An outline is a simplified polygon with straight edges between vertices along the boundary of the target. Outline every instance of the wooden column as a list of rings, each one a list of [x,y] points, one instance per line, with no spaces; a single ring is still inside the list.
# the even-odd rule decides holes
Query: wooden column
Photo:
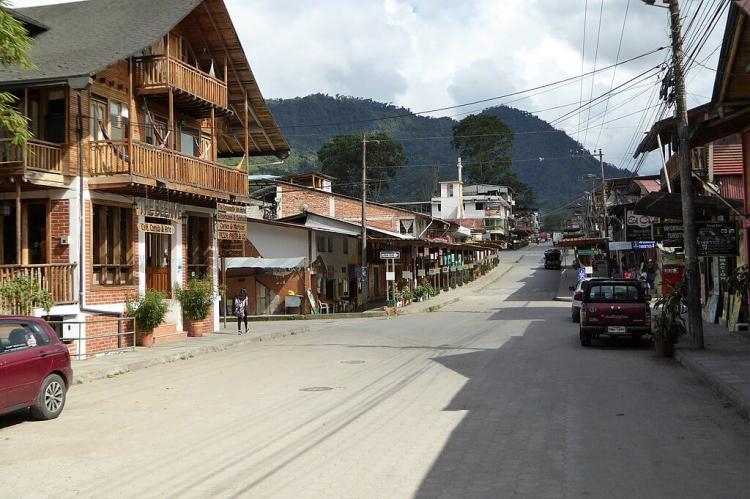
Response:
[[[168,146],[170,149],[175,150],[176,148],[175,143],[176,145],[176,132],[174,122],[174,100],[173,91],[171,86],[168,91],[168,131],[169,135]]]
[[[218,142],[216,136],[215,110],[212,106],[211,113],[211,147],[212,151],[211,158],[213,162],[217,162],[217,148]]]
[[[22,262],[22,237],[21,228],[22,224],[21,209],[21,180],[18,176],[16,179],[16,211],[15,215],[16,221],[16,263],[20,265]]]
[[[250,173],[249,152],[249,129],[248,106],[248,102],[247,95],[245,92],[244,97],[244,145],[246,166],[246,170],[248,174]]]
[[[23,174],[25,179],[26,174],[28,159],[28,145],[24,145],[22,152],[23,162]],[[23,111],[24,117],[28,118],[28,102],[29,98],[28,91],[28,86],[24,90],[24,104]]]
[[[130,164],[129,171],[133,173],[133,129],[132,122],[137,121],[134,114],[135,108],[133,90],[133,61],[132,56],[128,58],[129,79],[128,84],[128,121],[127,126],[128,152],[128,157]]]

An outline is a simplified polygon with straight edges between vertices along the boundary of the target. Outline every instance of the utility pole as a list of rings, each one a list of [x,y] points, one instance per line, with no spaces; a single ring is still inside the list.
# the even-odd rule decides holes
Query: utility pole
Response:
[[[598,152],[601,172],[601,178],[602,182],[601,187],[604,225],[603,232],[605,239],[609,239],[608,221],[607,206],[606,195],[604,166],[603,159],[603,154],[600,148]]]
[[[701,316],[699,270],[697,256],[696,230],[692,184],[692,170],[690,162],[690,156],[688,136],[688,121],[684,75],[682,38],[679,0],[671,0],[669,4],[673,57],[673,67],[676,100],[675,117],[679,141],[678,157],[680,166],[681,192],[684,247],[686,270],[688,321],[688,333],[692,340],[693,348],[704,349],[702,314]]]
[[[367,273],[367,238],[366,215],[366,154],[367,134],[363,131],[362,144],[362,195],[361,218],[361,263],[360,278],[362,298],[362,311],[366,310],[368,295],[369,277]]]

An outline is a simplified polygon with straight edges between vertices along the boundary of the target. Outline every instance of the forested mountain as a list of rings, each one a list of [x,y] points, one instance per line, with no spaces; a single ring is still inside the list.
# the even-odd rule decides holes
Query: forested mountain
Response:
[[[451,118],[432,118],[413,115],[406,109],[367,99],[315,94],[291,99],[269,99],[268,103],[292,148],[292,156],[281,165],[261,165],[274,160],[257,159],[255,173],[287,174],[321,169],[316,154],[319,148],[337,134],[384,131],[403,144],[409,164],[401,169],[388,187],[379,193],[379,201],[427,200],[436,191],[438,181],[456,178],[456,155],[451,146],[452,127],[458,122]],[[557,131],[546,122],[526,112],[505,106],[499,106],[483,111],[501,118],[515,133],[513,148],[513,167],[522,182],[526,183],[534,189],[540,209],[554,208],[576,197],[586,187],[578,178],[587,173],[600,174],[598,160],[590,156],[579,158],[571,158],[570,151],[580,147],[576,141],[564,133]],[[607,177],[625,176],[627,171],[606,165]],[[382,119],[399,115],[398,119]]]

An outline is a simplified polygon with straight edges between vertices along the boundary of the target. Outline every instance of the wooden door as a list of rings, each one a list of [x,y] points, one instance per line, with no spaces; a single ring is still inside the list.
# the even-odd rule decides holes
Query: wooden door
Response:
[[[171,272],[171,236],[167,234],[146,233],[146,277],[147,289],[160,291],[169,294],[171,290],[171,284],[170,280]]]
[[[260,282],[256,280],[256,313],[259,315],[271,315],[271,305],[272,299],[270,290]]]

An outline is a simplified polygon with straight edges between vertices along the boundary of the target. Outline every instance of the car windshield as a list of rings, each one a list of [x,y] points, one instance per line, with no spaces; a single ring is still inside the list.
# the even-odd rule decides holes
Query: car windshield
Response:
[[[620,302],[635,301],[641,301],[642,297],[641,288],[634,284],[625,284],[606,283],[602,284],[591,284],[588,295],[590,301]]]

